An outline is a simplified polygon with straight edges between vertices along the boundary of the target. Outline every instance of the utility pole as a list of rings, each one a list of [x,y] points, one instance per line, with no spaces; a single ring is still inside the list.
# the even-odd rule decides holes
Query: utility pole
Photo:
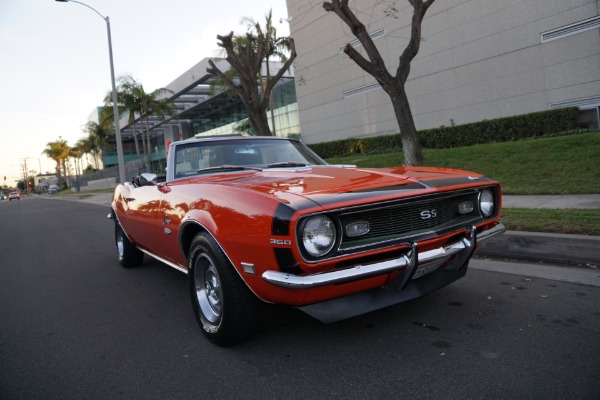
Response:
[[[26,187],[27,196],[30,196],[30,191],[28,183],[28,169],[27,162],[28,158],[25,158],[24,163],[25,180],[24,181],[25,189]]]
[[[23,176],[23,180],[25,188],[25,190],[27,194],[27,196],[30,196],[30,189],[28,184],[28,180],[27,173],[28,173],[27,162],[28,158],[23,158],[22,161],[23,161],[22,168]]]

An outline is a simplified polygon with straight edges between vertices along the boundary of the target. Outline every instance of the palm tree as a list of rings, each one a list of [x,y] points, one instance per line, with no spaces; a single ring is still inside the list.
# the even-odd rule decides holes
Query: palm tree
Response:
[[[92,160],[95,162],[96,161],[93,157],[91,140],[90,142],[89,138],[91,138],[89,136],[78,140],[75,145],[76,148],[81,155],[85,155],[88,156],[87,161],[88,161],[88,165],[91,165],[90,161],[89,156],[92,156]]]
[[[102,149],[107,143],[108,136],[111,134],[111,131],[101,124],[96,123],[90,120],[86,125],[85,130],[88,134],[87,138],[81,140],[77,143],[77,147],[81,150],[83,154],[90,154],[93,158],[96,169],[100,168],[99,158],[101,157]]]
[[[135,94],[139,100],[141,117],[144,121],[147,144],[144,145],[148,166],[150,165],[152,152],[149,119],[150,115],[155,115],[160,119],[164,121],[168,116],[172,118],[176,117],[176,107],[170,99],[165,98],[159,100],[159,98],[168,95],[172,95],[174,91],[164,88],[160,88],[155,90],[150,93],[146,93],[142,84],[138,83],[136,86]]]
[[[91,166],[93,162],[93,168],[97,170],[100,169],[99,157],[100,153],[98,141],[95,136],[90,135],[86,137],[79,140],[76,144],[76,148],[79,152],[81,156],[86,155],[89,157],[87,159],[90,166]],[[89,161],[91,156],[91,162]]]
[[[75,165],[75,169],[76,181],[77,190],[80,190],[79,180],[80,168],[79,169],[81,158],[84,153],[76,146],[77,147],[72,147],[69,149],[68,158],[74,159],[73,160]],[[67,167],[70,169],[71,165],[69,160],[67,163]]]
[[[209,60],[208,73],[212,74],[239,97],[246,110],[253,130],[259,135],[272,135],[265,112],[270,102],[272,110],[271,93],[273,88],[291,66],[296,54],[293,38],[278,38],[272,22],[272,16],[270,11],[266,18],[265,28],[250,18],[243,19],[242,23],[246,22],[249,31],[243,36],[234,36],[232,31],[228,36],[217,35],[218,46],[222,48],[226,55],[225,59],[231,67],[228,73],[221,71],[215,64],[213,60]],[[274,55],[281,55],[283,66],[271,77],[269,61]],[[262,65],[266,62],[267,70],[267,79],[263,81]],[[289,58],[285,54],[285,48],[289,48]],[[236,70],[233,75],[231,69]]]
[[[132,127],[137,158],[140,159],[140,152],[135,124],[135,113],[140,111],[140,104],[139,99],[135,94],[137,83],[133,77],[127,75],[118,78],[117,95],[117,100],[119,113],[127,111],[129,113],[128,122]],[[108,92],[104,100],[106,113],[104,117],[112,116],[112,92]]]
[[[63,187],[63,178],[66,174],[66,169],[65,160],[69,155],[69,151],[70,149],[66,141],[61,138],[59,140],[52,142],[47,143],[46,148],[42,153],[56,162],[56,171],[59,183],[59,187]],[[63,174],[61,171],[61,162],[64,172]]]
[[[268,85],[271,80],[270,65],[270,59],[277,57],[284,64],[288,59],[287,55],[290,51],[290,42],[288,37],[277,37],[277,31],[272,22],[272,8],[265,16],[265,24],[263,28],[260,24],[251,17],[243,17],[240,23],[246,24],[248,31],[253,32],[256,37],[262,37],[264,41],[265,51],[266,77],[266,82],[263,82],[262,76],[259,77],[261,86],[261,92],[264,93],[265,85]],[[270,93],[269,101],[270,105],[273,131],[273,135],[276,135],[272,93]]]
[[[159,97],[174,93],[166,88],[159,88],[150,93],[145,92],[143,85],[130,76],[124,76],[119,79],[119,85],[117,91],[117,99],[119,106],[129,112],[129,125],[131,125],[134,132],[134,138],[137,157],[140,158],[140,151],[137,139],[137,133],[135,125],[135,113],[139,115],[145,120],[146,130],[142,129],[142,149],[149,167],[151,158],[151,149],[149,123],[148,119],[150,115],[154,114],[160,119],[165,120],[167,115],[174,118],[176,114],[176,106],[168,99],[158,99]],[[105,104],[109,105],[112,100],[112,93],[109,93],[105,99]],[[103,116],[106,121],[110,110],[107,110],[107,114]]]

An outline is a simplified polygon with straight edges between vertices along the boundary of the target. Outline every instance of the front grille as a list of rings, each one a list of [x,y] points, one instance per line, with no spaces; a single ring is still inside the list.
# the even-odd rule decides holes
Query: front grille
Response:
[[[430,232],[438,232],[454,227],[463,227],[481,218],[478,205],[478,191],[469,190],[458,192],[441,194],[420,199],[406,200],[384,205],[380,204],[342,213],[338,216],[343,232],[348,224],[359,222],[369,222],[370,229],[367,234],[357,237],[349,237],[344,233],[340,245],[340,250],[345,250],[359,246],[371,245],[379,242],[420,235]],[[466,214],[459,213],[459,204],[465,202],[471,202],[474,210]]]

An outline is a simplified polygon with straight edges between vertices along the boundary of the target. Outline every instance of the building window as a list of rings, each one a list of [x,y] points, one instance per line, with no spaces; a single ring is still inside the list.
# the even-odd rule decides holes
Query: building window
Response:
[[[381,88],[380,84],[376,82],[371,84],[363,86],[348,90],[343,92],[344,98],[374,90]]]
[[[580,113],[578,117],[578,124],[581,128],[590,129],[600,129],[600,97],[594,97],[590,98],[578,99],[560,102],[552,103],[548,106],[552,109],[577,106],[580,109]]]
[[[563,38],[572,35],[593,29],[600,28],[600,16],[596,16],[591,18],[568,25],[548,31],[541,33],[541,42],[543,43],[557,39]]]
[[[374,40],[378,38],[382,37],[386,35],[386,30],[387,29],[383,28],[369,34],[370,37]],[[360,40],[356,39],[348,43],[355,48],[361,46]],[[343,53],[346,46],[347,45],[343,45],[345,46],[339,47],[339,53]]]
[[[589,129],[600,129],[600,107],[597,107],[589,109],[581,109],[577,121],[578,126],[582,128]]]

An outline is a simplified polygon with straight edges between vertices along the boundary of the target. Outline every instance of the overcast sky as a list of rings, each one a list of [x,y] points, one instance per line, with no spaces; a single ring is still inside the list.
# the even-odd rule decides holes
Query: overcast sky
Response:
[[[15,185],[14,181],[22,177],[20,166],[26,157],[29,170],[55,171],[55,163],[42,154],[48,142],[64,138],[71,146],[86,135],[82,130],[91,114],[111,89],[106,23],[91,10],[79,4],[57,2],[53,0],[0,0],[0,181],[6,174],[8,186]],[[248,15],[262,22],[266,13],[272,8],[274,22],[280,36],[289,35],[289,25],[279,19],[288,17],[285,0],[230,0],[216,1],[182,0],[157,1],[149,0],[82,0],[101,14],[110,18],[115,72],[116,76],[130,74],[143,84],[147,92],[166,86],[202,59],[216,55],[216,34],[226,34],[231,31],[244,32],[240,19]]]

